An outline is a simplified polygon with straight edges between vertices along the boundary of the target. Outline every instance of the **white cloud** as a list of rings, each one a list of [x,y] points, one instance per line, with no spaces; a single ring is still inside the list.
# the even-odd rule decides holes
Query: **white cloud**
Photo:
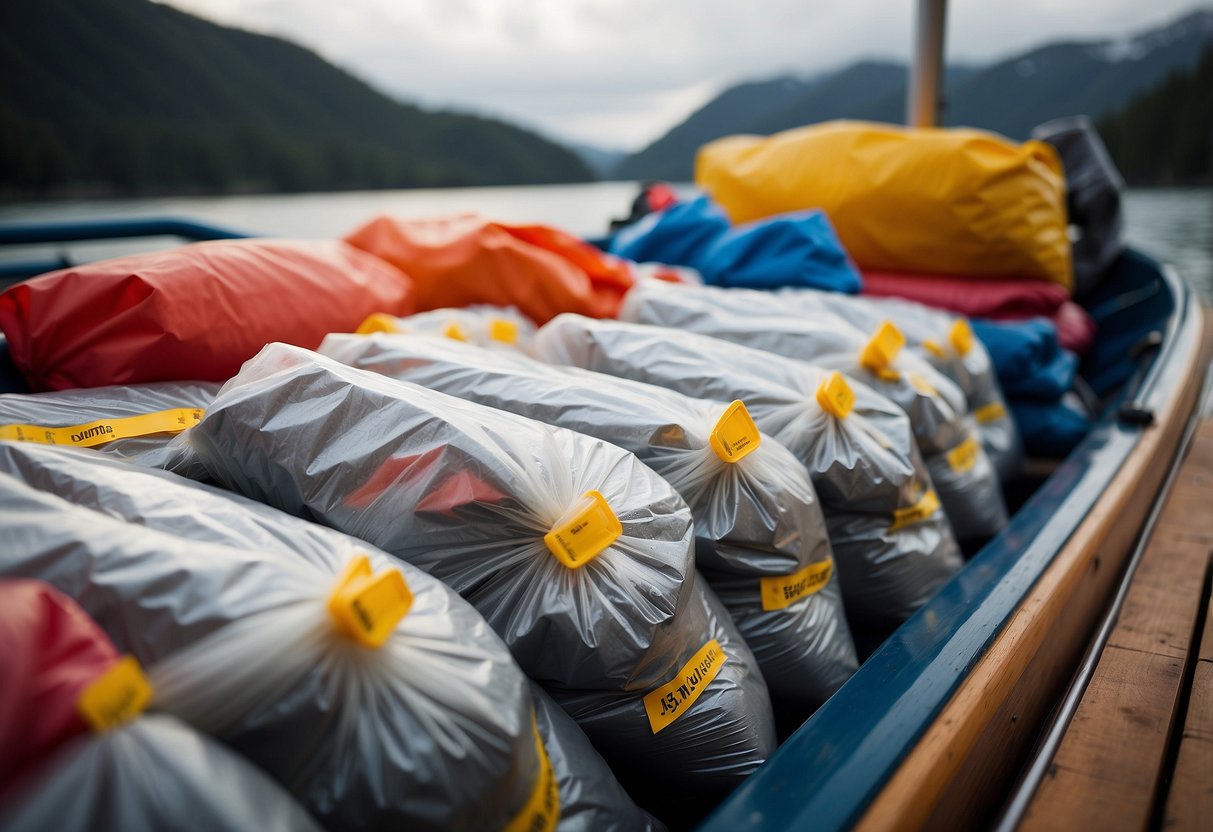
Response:
[[[284,36],[309,47],[388,93],[431,106],[444,106],[502,116],[550,134],[609,147],[639,147],[656,138],[730,83],[788,72],[806,74],[832,68],[859,57],[882,56],[906,59],[912,44],[913,0],[856,0],[830,4],[800,0],[662,0],[342,0],[168,0],[172,5],[226,24]],[[995,4],[982,0],[952,0],[947,38],[949,59],[980,63],[1005,57],[1021,49],[1066,37],[1113,37],[1170,20],[1193,5],[1194,0],[1026,0]]]

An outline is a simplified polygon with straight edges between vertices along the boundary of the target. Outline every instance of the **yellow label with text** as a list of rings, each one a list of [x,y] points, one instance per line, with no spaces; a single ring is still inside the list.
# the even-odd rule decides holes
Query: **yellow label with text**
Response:
[[[887,530],[891,532],[925,520],[934,515],[940,508],[940,502],[936,493],[933,489],[925,492],[913,505],[895,510],[893,522]]]
[[[513,321],[502,319],[491,319],[489,326],[489,336],[493,340],[509,344],[513,344],[517,342],[518,338],[518,325]]]
[[[539,770],[527,802],[524,806],[504,827],[503,832],[553,832],[559,820],[561,809],[557,780],[551,762],[536,725],[534,729],[535,744],[539,763]]]
[[[392,334],[401,333],[401,329],[396,318],[385,313],[373,313],[362,322],[355,331],[355,334],[365,335],[380,332]]]
[[[1007,417],[1007,411],[1005,405],[1001,402],[995,401],[982,406],[974,411],[974,416],[980,424],[986,424],[1003,419]]]
[[[177,434],[201,421],[204,411],[198,408],[178,408],[129,417],[99,420],[83,424],[59,428],[24,424],[0,425],[0,440],[8,440],[80,447],[94,447],[114,440],[162,433]]]
[[[871,339],[862,350],[860,356],[860,364],[871,371],[879,375],[883,371],[888,371],[891,365],[905,344],[905,338],[898,328],[890,321],[884,321],[879,327]]]
[[[845,419],[853,410],[855,399],[854,391],[840,372],[834,371],[819,387],[816,393],[816,400],[823,410],[838,419]]]
[[[328,599],[328,610],[339,631],[366,647],[377,648],[384,644],[412,606],[413,597],[400,570],[396,568],[388,568],[377,574],[372,574],[369,558],[365,555],[358,555],[349,562],[340,575]]]
[[[971,470],[976,463],[980,446],[975,437],[971,436],[946,453],[946,457],[950,467],[954,473],[960,474]]]
[[[760,579],[763,611],[780,610],[814,594],[826,586],[830,579],[833,569],[832,559],[812,564],[790,575],[782,576],[764,577]]]
[[[445,336],[451,339],[465,342],[469,340],[460,326],[454,322],[449,322],[443,332]]]
[[[555,527],[544,536],[544,542],[555,557],[563,564],[574,569],[583,566],[610,546],[622,533],[621,523],[601,493],[594,489],[586,492]]]
[[[691,708],[695,702],[719,672],[727,658],[717,640],[713,639],[703,646],[679,671],[671,681],[645,695],[643,701],[653,734],[658,733]]]
[[[949,332],[949,341],[958,355],[965,356],[972,350],[975,336],[968,321],[964,317],[955,321]]]
[[[123,657],[112,665],[99,677],[82,690],[77,700],[77,710],[86,723],[98,732],[109,730],[138,716],[151,700],[153,691],[135,657],[127,655]]]
[[[761,441],[761,434],[742,401],[736,399],[726,409],[715,425],[709,436],[710,446],[722,460],[732,463],[738,462],[758,447]]]

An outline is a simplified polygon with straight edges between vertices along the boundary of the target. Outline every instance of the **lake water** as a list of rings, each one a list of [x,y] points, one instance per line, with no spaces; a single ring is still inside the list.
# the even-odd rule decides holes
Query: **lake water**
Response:
[[[610,219],[626,214],[638,187],[632,182],[609,182],[577,185],[352,192],[316,194],[104,200],[11,204],[0,206],[0,220],[38,220],[98,217],[182,216],[259,234],[304,237],[333,237],[343,235],[379,213],[404,217],[433,217],[473,211],[507,222],[539,222],[554,225],[582,236],[602,234]],[[1127,242],[1173,265],[1213,303],[1213,189],[1152,189],[1127,191],[1124,202]],[[132,250],[130,241],[114,244],[72,247],[73,256],[86,260]]]

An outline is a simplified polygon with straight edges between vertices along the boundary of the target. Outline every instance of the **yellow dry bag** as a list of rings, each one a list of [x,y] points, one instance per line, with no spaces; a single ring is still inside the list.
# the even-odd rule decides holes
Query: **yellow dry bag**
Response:
[[[1067,235],[1063,168],[1053,147],[1035,140],[1017,144],[995,134],[972,129],[915,129],[870,123],[834,121],[788,131],[768,137],[736,136],[723,138],[702,147],[696,161],[696,182],[738,223],[785,212],[813,208],[825,210],[849,254],[863,269],[972,276],[1032,277],[1053,281],[1069,289],[1072,284],[1070,243]]]

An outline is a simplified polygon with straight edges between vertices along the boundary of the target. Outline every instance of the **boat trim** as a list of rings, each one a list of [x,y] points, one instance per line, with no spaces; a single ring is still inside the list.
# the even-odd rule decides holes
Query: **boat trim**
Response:
[[[703,830],[794,828],[838,829],[851,826],[917,828],[932,820],[973,823],[976,816],[951,814],[978,805],[961,797],[968,787],[987,804],[994,784],[1002,793],[1015,770],[990,776],[998,761],[979,761],[973,751],[1001,747],[1009,730],[1026,743],[1015,765],[1036,735],[1021,717],[1028,693],[1041,700],[1039,689],[1017,683],[1041,678],[1044,657],[1065,653],[1064,678],[1049,680],[1057,688],[1065,684],[1150,504],[1132,505],[1133,490],[1157,487],[1163,475],[1149,469],[1175,443],[1195,404],[1203,342],[1203,316],[1172,272],[1166,282],[1176,288],[1173,339],[1155,357],[1138,390],[1139,401],[1160,415],[1154,427],[1122,424],[1110,406],[1090,433],[1016,516],[1009,527],[877,650],[857,673],[706,821]],[[1073,600],[1065,622],[1074,633],[1062,650],[1040,650]],[[1083,576],[1096,576],[1081,598],[1075,592]]]
[[[994,832],[1012,832],[1025,815],[1058,750],[1083,697],[1123,609],[1135,576],[1178,477],[1200,422],[1194,418],[1188,422],[1159,494],[1142,529],[1116,593],[1101,622],[1095,637],[1091,642],[1075,675],[1033,755],[1031,762],[1007,803]],[[1205,396],[1208,401],[1208,383],[1206,379]]]

